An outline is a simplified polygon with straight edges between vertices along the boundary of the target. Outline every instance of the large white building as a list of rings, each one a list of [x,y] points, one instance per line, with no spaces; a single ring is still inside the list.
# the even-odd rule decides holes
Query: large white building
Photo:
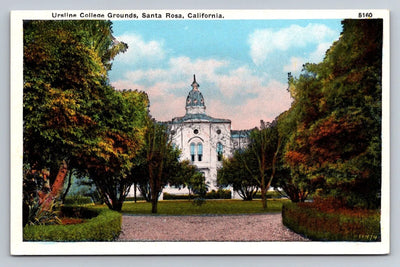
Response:
[[[174,117],[171,121],[167,122],[170,128],[171,139],[173,144],[179,148],[182,152],[181,159],[186,159],[191,161],[204,175],[210,190],[217,190],[217,169],[222,166],[222,158],[231,156],[234,150],[246,147],[248,143],[248,135],[249,131],[235,131],[231,130],[231,121],[228,119],[214,118],[206,114],[206,107],[204,98],[199,89],[200,85],[197,82],[195,76],[191,85],[192,89],[189,92],[185,104],[186,114],[181,117]],[[163,192],[174,193],[186,193],[186,190],[180,190],[168,187]]]
[[[204,175],[209,191],[218,189],[217,180],[217,172],[218,168],[222,167],[222,158],[231,156],[235,150],[242,149],[248,146],[250,130],[231,130],[231,121],[228,119],[214,118],[206,114],[206,107],[204,98],[199,89],[200,85],[197,82],[195,76],[191,85],[192,89],[189,92],[186,101],[185,108],[186,112],[184,116],[180,117],[174,117],[171,121],[165,122],[169,128],[172,144],[181,150],[181,160],[188,160],[199,169]],[[167,186],[162,191],[172,194],[189,194],[188,188],[178,188]],[[134,193],[133,187],[128,195],[133,197]],[[240,198],[233,191],[232,198]],[[160,199],[164,198],[162,193]],[[139,191],[135,192],[140,195]]]

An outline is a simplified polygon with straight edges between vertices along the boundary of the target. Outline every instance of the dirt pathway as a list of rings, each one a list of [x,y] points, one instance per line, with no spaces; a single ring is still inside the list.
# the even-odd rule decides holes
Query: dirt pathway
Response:
[[[214,216],[136,216],[124,215],[122,218],[122,232],[117,241],[307,241],[309,240],[291,231],[282,224],[281,214],[257,214],[255,215],[236,215]]]

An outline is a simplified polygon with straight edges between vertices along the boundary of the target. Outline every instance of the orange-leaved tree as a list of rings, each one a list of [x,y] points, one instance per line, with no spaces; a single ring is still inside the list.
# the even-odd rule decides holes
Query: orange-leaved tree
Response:
[[[294,100],[289,113],[294,126],[289,134],[289,140],[285,147],[285,163],[291,169],[292,175],[299,174],[310,181],[323,180],[325,185],[320,188],[323,194],[345,199],[348,206],[380,207],[381,161],[381,120],[382,100],[381,96],[382,60],[382,19],[375,20],[344,20],[342,34],[339,40],[334,43],[326,53],[324,60],[318,64],[306,64],[302,73],[298,78],[289,77],[290,89]]]

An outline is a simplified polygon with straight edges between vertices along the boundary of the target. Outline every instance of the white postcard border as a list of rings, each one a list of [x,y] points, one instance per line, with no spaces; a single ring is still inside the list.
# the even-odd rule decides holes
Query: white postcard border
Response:
[[[388,254],[390,249],[390,85],[390,45],[389,10],[367,10],[362,9],[358,10],[122,10],[59,10],[37,11],[11,11],[11,58],[10,62],[11,72],[10,104],[11,110],[10,140],[11,154],[11,179],[10,188],[11,192],[10,237],[10,250],[12,255],[196,255],[200,254],[211,255],[254,255],[258,254],[289,255],[331,254],[356,255]],[[23,149],[22,141],[23,125],[22,121],[23,89],[23,77],[22,73],[23,65],[23,28],[22,24],[23,20],[85,19],[100,19],[96,17],[80,17],[81,13],[103,14],[107,20],[108,13],[123,13],[127,14],[132,12],[140,14],[144,12],[149,13],[207,13],[218,13],[224,16],[223,20],[254,19],[339,19],[351,18],[357,19],[360,13],[372,13],[374,18],[384,18],[382,86],[382,193],[381,242],[22,242],[22,161]],[[77,18],[52,18],[52,12],[77,14]],[[211,20],[209,18],[190,19],[193,20]],[[144,20],[139,16],[138,20]],[[115,20],[122,18],[111,18]],[[163,18],[159,20],[167,20]]]

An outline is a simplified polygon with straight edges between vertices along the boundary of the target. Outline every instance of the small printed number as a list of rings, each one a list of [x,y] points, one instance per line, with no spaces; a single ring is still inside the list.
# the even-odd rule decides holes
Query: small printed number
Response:
[[[368,13],[359,13],[358,16],[360,18],[372,18],[373,16],[374,15],[370,12]]]

